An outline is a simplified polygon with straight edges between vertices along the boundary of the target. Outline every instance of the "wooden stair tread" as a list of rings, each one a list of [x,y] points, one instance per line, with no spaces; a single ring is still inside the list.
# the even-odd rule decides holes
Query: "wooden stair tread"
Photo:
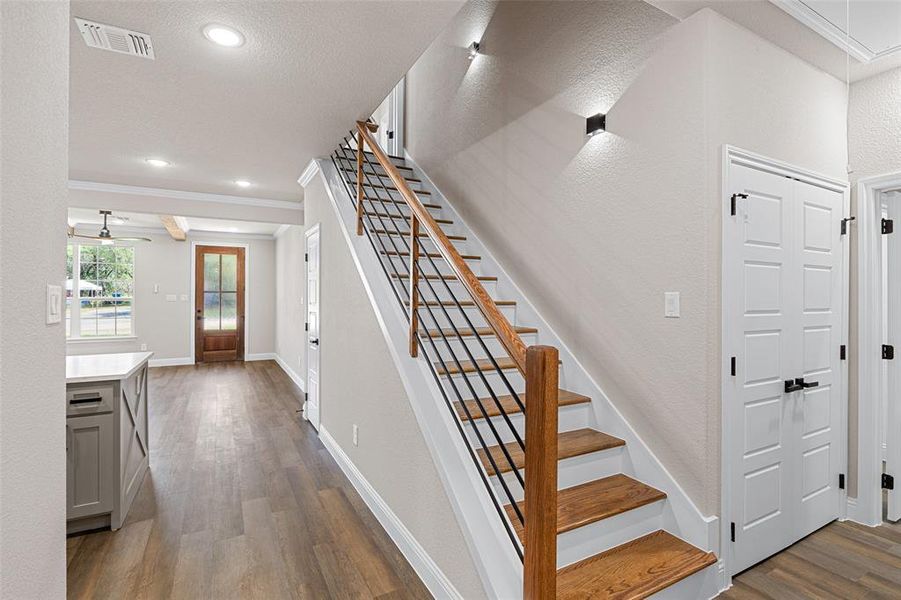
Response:
[[[468,400],[464,402],[455,401],[455,407],[461,420],[468,421],[467,409],[474,419],[485,418],[476,400]],[[558,392],[558,407],[591,402],[590,398],[561,388]],[[519,405],[512,395],[498,396],[498,401],[505,413],[509,415],[521,412]],[[481,398],[481,403],[488,417],[500,416],[501,412],[493,398]],[[528,400],[526,394],[522,392],[519,396],[523,404],[527,404]]]
[[[473,373],[479,371],[492,371],[496,369],[493,362],[487,358],[480,358],[474,362],[468,359],[460,360],[460,368],[455,364],[447,364],[446,366],[439,362],[435,363],[434,365],[439,375],[454,375],[462,373]],[[498,357],[493,360],[501,370],[517,368],[516,364],[511,357]]]
[[[374,212],[368,211],[364,211],[364,215],[379,218],[387,218],[401,220],[405,221],[409,221],[410,217],[407,215],[395,215],[384,213]],[[446,219],[434,218],[435,222],[442,224],[453,224],[454,221]]]
[[[368,183],[364,183],[362,187],[366,188],[383,189],[387,190],[400,191],[394,186],[385,184],[377,185],[373,185]],[[426,190],[411,190],[414,194],[419,195],[431,195],[431,192]],[[355,186],[357,184],[354,182],[350,182]]]
[[[625,441],[615,437],[589,428],[558,433],[558,460],[564,459],[618,447],[625,445]],[[510,442],[505,445],[517,469],[523,469],[525,462],[524,452],[516,442]],[[498,466],[501,473],[512,471],[512,468],[506,459],[500,446],[491,446],[488,450]],[[488,474],[493,475],[495,474],[485,449],[479,448],[478,452]]]
[[[476,335],[481,336],[492,336],[496,335],[495,331],[489,327],[478,327],[474,329],[468,328],[459,328],[455,330],[451,328],[433,329],[426,330],[426,335],[433,338],[450,337],[472,337]],[[514,330],[519,334],[533,334],[538,332],[537,328],[522,326],[513,326]]]
[[[405,158],[400,156],[390,155],[386,153],[389,159],[403,161],[407,160]],[[355,157],[357,152],[357,148],[355,148],[348,146],[342,146],[342,149],[352,151]],[[362,151],[365,155],[374,156],[373,152],[366,150]],[[394,165],[399,167],[401,165]],[[408,166],[403,168],[409,168]]]
[[[372,231],[377,234],[382,235],[386,235],[401,236],[408,237],[411,233],[408,231],[402,231],[398,232],[394,231],[386,231],[382,229],[373,229]],[[446,237],[451,240],[458,241],[464,241],[467,239],[465,236],[453,235],[447,235],[446,233]],[[421,232],[418,237],[429,237],[429,234],[426,232]]]
[[[475,307],[476,305],[474,301],[470,300],[460,300],[456,302],[452,300],[445,301],[432,301],[422,302],[419,304],[436,307],[440,305],[446,307],[456,307],[458,302],[460,306],[467,307]],[[494,304],[498,306],[516,306],[516,301],[512,300],[494,300]],[[404,304],[409,306],[409,301],[405,299]]]
[[[557,512],[557,534],[563,533],[625,512],[667,498],[665,493],[623,474],[617,474],[558,491]],[[520,539],[524,539],[523,525],[518,518],[512,505],[506,505],[505,509]],[[524,500],[516,503],[526,518]]]
[[[387,251],[383,250],[379,253],[390,256],[409,257],[410,253],[407,251],[400,251],[400,252],[391,250]],[[428,253],[420,252],[420,256],[426,256],[437,259],[443,259],[443,256],[439,253]],[[460,256],[464,260],[474,261],[477,260],[481,260],[481,256],[475,255],[466,255],[464,254]]]
[[[646,598],[715,563],[717,559],[713,553],[703,551],[663,530],[659,530],[568,566],[557,571],[557,599],[583,600],[589,598],[602,598],[610,600],[633,600]]]
[[[457,279],[456,275],[450,274],[431,274],[423,275],[421,273],[419,277],[431,280],[439,280],[439,279],[456,281]],[[476,276],[479,281],[493,282],[497,280],[497,276]],[[409,279],[409,275],[392,273],[391,277],[396,279],[398,278]]]
[[[364,175],[370,175],[385,178],[391,177],[386,173],[379,173],[372,171],[367,171],[364,167]],[[421,183],[423,180],[416,178],[412,177],[404,176],[404,180],[408,181]],[[357,172],[356,168],[342,167],[341,170],[355,174]],[[413,170],[408,167],[403,167],[406,169]]]
[[[382,198],[372,198],[368,196],[365,196],[368,200],[387,203],[393,203],[405,208],[409,208],[409,206],[405,200],[392,199]],[[426,209],[442,210],[442,206],[436,204],[426,203],[421,203]]]

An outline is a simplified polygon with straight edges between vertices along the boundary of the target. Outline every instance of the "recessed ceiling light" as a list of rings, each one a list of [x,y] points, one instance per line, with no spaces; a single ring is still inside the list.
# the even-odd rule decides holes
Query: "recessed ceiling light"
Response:
[[[219,45],[227,47],[238,47],[244,44],[244,37],[241,33],[234,29],[223,25],[215,24],[210,24],[204,27],[203,32],[204,36],[209,40]]]
[[[249,187],[251,186],[251,182],[246,180],[236,180],[234,183],[240,187],[245,188]]]
[[[144,160],[149,164],[156,167],[165,167],[171,164],[167,161],[162,159],[156,158],[148,158]]]

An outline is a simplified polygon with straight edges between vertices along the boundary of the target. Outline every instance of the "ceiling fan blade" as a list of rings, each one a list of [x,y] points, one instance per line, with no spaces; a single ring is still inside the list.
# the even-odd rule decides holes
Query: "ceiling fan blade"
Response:
[[[135,241],[152,242],[151,238],[141,237],[133,237],[119,236],[115,236],[107,239],[111,239],[117,241]]]
[[[79,238],[96,240],[103,239],[98,236],[89,235],[76,233],[73,233],[68,236],[71,237],[75,237]]]

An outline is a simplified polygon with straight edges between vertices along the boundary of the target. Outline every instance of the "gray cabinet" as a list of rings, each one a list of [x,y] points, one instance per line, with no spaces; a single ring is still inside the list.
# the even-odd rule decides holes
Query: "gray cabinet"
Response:
[[[72,519],[112,511],[115,498],[114,476],[116,468],[114,446],[114,419],[111,413],[97,415],[70,417],[67,421],[67,518]]]

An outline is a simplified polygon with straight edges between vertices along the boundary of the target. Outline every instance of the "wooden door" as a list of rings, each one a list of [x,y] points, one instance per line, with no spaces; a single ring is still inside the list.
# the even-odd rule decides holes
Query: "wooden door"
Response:
[[[195,362],[244,360],[245,313],[245,249],[240,247],[197,246],[195,252]]]

